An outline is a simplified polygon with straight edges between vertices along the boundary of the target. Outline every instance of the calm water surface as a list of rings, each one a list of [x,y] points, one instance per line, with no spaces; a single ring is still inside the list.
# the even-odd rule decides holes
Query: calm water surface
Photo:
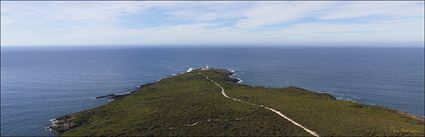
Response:
[[[94,47],[86,48],[79,47],[71,48],[2,48],[1,53],[1,135],[53,135],[44,128],[50,125],[49,119],[101,105],[106,103],[106,99],[92,100],[91,97],[114,93],[124,93],[142,84],[155,81],[159,78],[183,71],[190,67],[199,67],[207,65],[218,68],[235,69],[238,77],[242,79],[243,83],[271,87],[297,86],[321,92],[329,92],[340,99],[353,100],[364,103],[382,105],[421,116],[424,116],[424,48],[418,48],[137,48],[133,47],[119,48],[98,48]]]

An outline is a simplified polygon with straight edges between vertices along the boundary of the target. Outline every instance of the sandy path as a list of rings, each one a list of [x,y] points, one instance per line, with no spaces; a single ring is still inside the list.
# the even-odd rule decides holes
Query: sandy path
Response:
[[[203,75],[207,78],[206,79],[212,82],[221,89],[221,94],[225,97],[231,99],[235,101],[237,101],[249,104],[255,106],[259,106],[266,109],[271,111],[275,113],[289,121],[295,125],[301,128],[310,134],[314,136],[319,137],[319,135],[315,132],[307,128],[296,122],[290,118],[284,115],[279,111],[278,111],[275,109],[262,105],[260,105],[252,103],[231,97],[226,94],[224,88],[219,84],[213,80],[211,79],[206,75]]]

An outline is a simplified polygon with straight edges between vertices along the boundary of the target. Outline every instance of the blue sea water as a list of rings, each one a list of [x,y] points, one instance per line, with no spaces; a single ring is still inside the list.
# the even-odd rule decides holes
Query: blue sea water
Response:
[[[236,76],[243,80],[243,83],[271,87],[297,86],[320,92],[328,92],[341,99],[352,100],[369,104],[381,105],[407,112],[420,116],[424,116],[424,48],[294,48],[258,47],[244,48],[240,47],[228,48],[173,48],[131,47],[111,47],[107,48],[93,47],[58,47],[54,48],[38,47],[6,48],[2,47],[1,54],[1,135],[35,135],[44,136],[53,134],[44,129],[50,124],[49,119],[105,104],[107,101],[102,99],[92,100],[92,97],[114,93],[124,93],[142,84],[155,81],[159,78],[184,71],[190,67],[199,67],[207,65],[217,68],[233,69],[237,72]]]

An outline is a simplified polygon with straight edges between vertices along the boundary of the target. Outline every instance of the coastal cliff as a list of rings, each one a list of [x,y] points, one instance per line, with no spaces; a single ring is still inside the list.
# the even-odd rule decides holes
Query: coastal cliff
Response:
[[[136,90],[124,95],[107,95],[98,97],[115,99],[106,105],[76,113],[63,116],[52,120],[52,125],[49,129],[60,135],[82,136],[97,136],[101,135],[110,136],[149,136],[153,135],[162,136],[244,136],[248,135],[253,136],[348,136],[424,136],[424,124],[423,119],[419,119],[413,116],[380,106],[371,106],[349,101],[336,100],[332,95],[325,93],[317,93],[299,87],[276,88],[267,88],[242,84],[238,84],[238,79],[229,77],[234,73],[226,70],[202,68],[204,69],[191,69],[187,72],[161,79],[154,83],[145,84]]]

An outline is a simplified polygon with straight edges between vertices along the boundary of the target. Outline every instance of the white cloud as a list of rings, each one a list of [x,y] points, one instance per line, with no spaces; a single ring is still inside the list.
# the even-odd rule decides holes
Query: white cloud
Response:
[[[167,12],[167,14],[171,15],[177,18],[189,20],[199,21],[203,22],[224,19],[239,18],[245,11],[247,7],[248,7],[253,3],[247,2],[230,2],[226,1],[220,2],[215,1],[213,2],[189,2],[191,3],[184,2],[180,2],[180,4],[179,5],[176,1],[176,6],[166,8]]]
[[[385,1],[374,1],[372,2],[350,2],[350,4],[339,5],[332,10],[328,11],[325,15],[320,17],[320,19],[337,19],[352,18],[370,16],[376,16],[399,17],[424,17],[424,10],[423,3],[417,2],[403,2],[389,1],[391,2]]]
[[[361,24],[316,24],[312,23],[300,24],[294,26],[288,29],[284,29],[280,30],[280,34],[287,34],[281,36],[299,36],[309,40],[309,41],[326,42],[331,42],[336,43],[345,41],[350,43],[363,42],[381,42],[385,43],[398,42],[416,42],[423,41],[424,35],[424,28],[422,24],[418,22],[416,23],[408,23],[402,22],[400,23],[383,23]]]
[[[261,26],[270,25],[292,21],[310,16],[317,13],[316,12],[324,9],[328,6],[333,4],[333,2],[323,2],[317,1],[319,2],[272,2],[264,3],[260,2],[255,6],[253,7],[244,15],[245,19],[239,21],[236,26],[244,28],[249,28]]]
[[[5,17],[5,20],[9,22],[12,20],[16,23],[21,23],[25,21],[43,21],[49,23],[56,21],[81,22],[86,23],[95,22],[93,23],[104,22],[114,22],[118,20],[122,16],[136,14],[141,14],[146,10],[150,8],[161,6],[161,7],[172,6],[174,3],[158,2],[148,2],[126,1],[121,2],[115,1],[107,1],[109,2],[101,1],[74,2],[54,1],[12,2],[2,2],[1,6],[2,12],[2,17]]]
[[[394,2],[327,2],[323,1],[311,2],[139,2],[135,1],[123,2],[2,2],[1,9],[1,45],[140,45],[181,44],[274,44],[299,43],[378,42],[423,42],[424,30],[424,12],[417,13],[425,8],[421,2]],[[144,13],[150,13],[152,9],[159,9],[158,11],[170,16],[175,20],[185,20],[185,23],[169,25],[154,25],[147,27],[129,27],[120,23],[123,16],[140,15]],[[265,28],[269,25],[278,25],[283,23],[285,27]],[[363,22],[356,22],[351,18],[362,18]],[[229,21],[223,25],[217,25],[222,21]],[[378,16],[372,20],[364,17]]]

